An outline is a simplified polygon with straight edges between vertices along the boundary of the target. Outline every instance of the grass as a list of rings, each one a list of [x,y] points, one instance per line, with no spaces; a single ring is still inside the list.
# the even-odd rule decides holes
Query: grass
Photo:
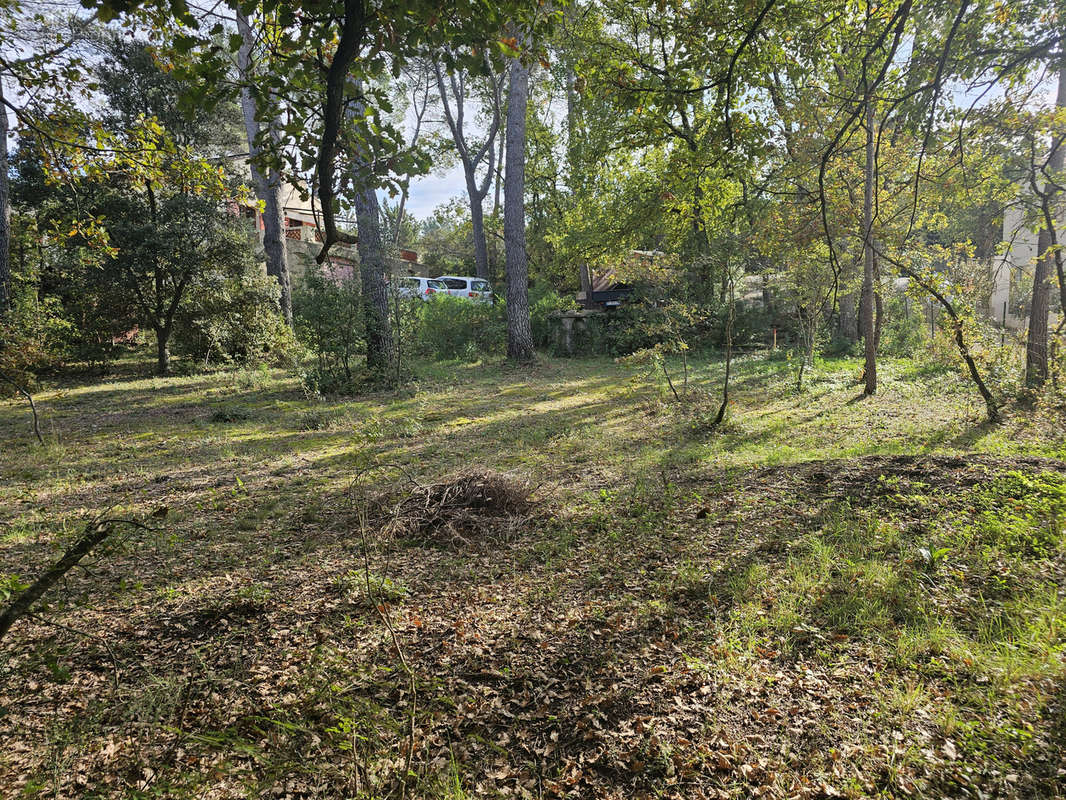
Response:
[[[0,403],[0,575],[30,579],[57,556],[87,518],[108,508],[131,517],[168,509],[152,530],[113,542],[55,592],[39,617],[18,623],[0,649],[0,735],[0,787],[11,797],[382,797],[397,791],[410,757],[408,797],[1062,796],[1064,733],[1066,427],[1050,406],[1013,411],[1000,426],[987,425],[969,387],[952,373],[885,360],[878,396],[860,399],[855,359],[822,360],[798,394],[788,362],[751,354],[735,361],[734,403],[722,429],[711,429],[722,363],[695,362],[689,399],[680,407],[656,384],[604,359],[544,360],[525,370],[495,362],[421,364],[417,381],[401,390],[344,400],[307,398],[292,377],[262,370],[145,379],[134,362],[108,382],[59,381],[38,393],[47,446],[32,442],[26,410],[15,400]],[[535,486],[536,511],[507,535],[393,542],[372,526],[365,553],[357,511],[472,467],[521,475]]]

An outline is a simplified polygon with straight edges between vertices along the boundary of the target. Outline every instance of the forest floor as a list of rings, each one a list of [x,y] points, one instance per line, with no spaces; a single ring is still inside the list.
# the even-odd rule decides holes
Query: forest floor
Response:
[[[696,363],[685,402],[610,360],[543,360],[528,370],[494,363],[427,365],[404,390],[339,401],[308,399],[293,378],[264,370],[168,378],[143,378],[145,363],[105,381],[56,381],[37,394],[47,445],[35,445],[23,403],[0,401],[0,596],[42,573],[98,514],[145,519],[151,530],[124,529],[51,592],[35,616],[17,621],[0,648],[0,797],[423,798],[1056,797],[1066,796],[1066,418],[1062,407],[1013,408],[999,426],[987,425],[970,386],[951,372],[886,360],[877,397],[860,398],[857,360],[822,361],[798,394],[789,362],[754,354],[738,360],[731,415],[715,430],[721,363]]]

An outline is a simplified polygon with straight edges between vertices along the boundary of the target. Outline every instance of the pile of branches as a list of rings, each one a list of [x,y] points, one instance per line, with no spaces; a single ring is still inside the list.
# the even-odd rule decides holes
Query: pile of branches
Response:
[[[418,487],[397,505],[388,528],[392,535],[454,545],[470,545],[476,539],[509,540],[530,517],[534,504],[531,498],[534,489],[527,481],[508,474],[485,470],[468,470],[446,480]]]

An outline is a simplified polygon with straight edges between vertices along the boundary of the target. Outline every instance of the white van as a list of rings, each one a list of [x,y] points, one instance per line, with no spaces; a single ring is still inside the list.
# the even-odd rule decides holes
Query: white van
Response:
[[[448,288],[440,279],[430,279],[414,276],[403,276],[398,279],[396,286],[396,294],[402,298],[417,297],[423,300],[428,300],[438,293],[442,294],[449,293]]]
[[[443,282],[447,288],[447,293],[453,296],[484,301],[492,301],[492,287],[486,280],[474,277],[462,276],[441,276],[435,280]]]

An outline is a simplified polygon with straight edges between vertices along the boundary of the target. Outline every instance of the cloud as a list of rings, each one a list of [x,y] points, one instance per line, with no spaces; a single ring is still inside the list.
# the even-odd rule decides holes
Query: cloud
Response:
[[[464,178],[461,166],[456,166],[443,175],[430,175],[412,180],[407,205],[407,211],[418,218],[424,218],[430,215],[436,207],[457,196],[465,198],[466,194]]]

